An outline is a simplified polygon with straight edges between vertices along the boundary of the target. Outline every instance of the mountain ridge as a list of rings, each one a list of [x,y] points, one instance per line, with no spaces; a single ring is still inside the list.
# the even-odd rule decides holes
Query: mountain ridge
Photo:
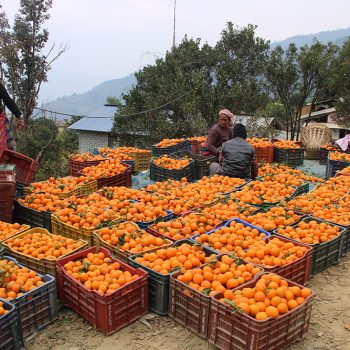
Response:
[[[71,95],[58,98],[43,105],[43,108],[50,110],[73,115],[81,115],[105,117],[114,115],[114,109],[110,107],[105,107],[104,105],[108,96],[119,97],[128,91],[136,81],[134,73],[130,74],[122,78],[106,80],[83,93],[75,93]],[[331,41],[341,46],[350,36],[350,27],[342,29],[323,31],[315,34],[299,35],[293,36],[281,41],[271,43],[272,49],[279,45],[283,48],[287,48],[289,44],[293,42],[299,47],[306,45],[311,45],[314,39],[324,43]],[[67,116],[56,115],[58,119],[67,119]]]

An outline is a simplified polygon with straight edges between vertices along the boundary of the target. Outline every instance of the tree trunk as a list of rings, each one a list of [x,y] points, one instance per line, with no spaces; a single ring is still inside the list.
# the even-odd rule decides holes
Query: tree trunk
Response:
[[[40,151],[36,157],[36,159],[35,160],[40,163],[40,162],[42,159],[44,155],[44,154],[53,141],[56,139],[56,133],[53,133],[51,137],[47,143],[45,145]]]

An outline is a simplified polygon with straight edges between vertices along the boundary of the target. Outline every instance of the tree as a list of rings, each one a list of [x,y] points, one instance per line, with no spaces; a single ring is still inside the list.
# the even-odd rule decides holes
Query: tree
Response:
[[[44,53],[49,36],[48,30],[43,28],[43,24],[48,20],[50,16],[48,12],[52,5],[52,0],[21,0],[19,13],[16,15],[13,27],[11,28],[3,11],[0,15],[0,59],[4,66],[1,67],[6,79],[10,91],[16,96],[16,100],[23,113],[24,123],[24,144],[26,150],[29,143],[29,139],[32,132],[30,128],[30,122],[40,89],[43,82],[47,81],[47,74],[51,67],[52,63],[60,57],[68,48],[67,46],[60,46],[54,55],[55,43]]]
[[[336,105],[336,119],[338,123],[345,126],[350,127],[350,37],[343,45],[340,51],[336,64],[337,69],[335,71],[334,88],[337,92],[337,94],[340,98],[338,103]]]
[[[154,65],[150,65],[136,73],[136,84],[127,94],[123,95],[122,105],[117,111],[115,120],[114,133],[122,137],[129,135],[144,135],[155,140],[168,137],[183,137],[203,134],[217,121],[219,109],[225,107],[239,113],[243,110],[252,114],[258,107],[262,107],[268,99],[261,77],[269,46],[263,39],[255,37],[255,27],[251,26],[241,29],[236,28],[229,22],[221,35],[220,41],[213,47],[207,44],[201,45],[200,39],[195,40],[185,37],[180,44],[167,53],[164,58],[157,59]]]
[[[288,48],[284,50],[279,46],[272,51],[266,66],[265,75],[267,86],[274,96],[275,99],[279,99],[283,105],[285,110],[287,133],[287,138],[298,139],[300,131],[300,120],[302,108],[306,102],[311,102],[312,107],[320,96],[324,96],[329,89],[331,84],[332,75],[334,71],[337,47],[331,43],[324,45],[316,41],[310,47],[306,45],[298,50],[294,44],[290,44]]]

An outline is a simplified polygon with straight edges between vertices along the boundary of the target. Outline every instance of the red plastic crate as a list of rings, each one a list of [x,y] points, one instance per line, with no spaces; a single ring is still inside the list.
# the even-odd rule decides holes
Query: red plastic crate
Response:
[[[38,169],[39,163],[32,159],[20,153],[14,151],[8,150],[3,150],[3,151],[0,157],[0,164],[12,164],[16,165],[16,182],[18,182],[25,185],[29,185],[33,180]]]
[[[71,176],[75,176],[75,177],[79,176],[79,171],[87,167],[99,165],[98,164],[103,161],[108,160],[108,158],[104,158],[106,159],[94,160],[93,160],[81,162],[70,159],[69,160],[69,175]]]
[[[178,272],[170,276],[169,301],[169,310],[168,315],[179,323],[203,338],[208,338],[208,327],[211,301],[211,297],[202,293],[176,278],[184,272]],[[220,262],[223,255],[230,255],[225,253],[215,257]],[[249,263],[239,259],[244,265]],[[199,267],[200,268],[206,265],[211,265],[210,264],[205,264]],[[254,264],[252,265],[256,266],[258,265]],[[265,271],[261,268],[262,271]]]
[[[5,173],[0,173],[0,221],[4,221],[7,222],[12,223],[12,219],[13,203],[15,197],[16,185],[13,175]]]
[[[113,259],[108,250],[104,248],[91,247],[61,259],[57,260],[56,269],[58,295],[60,300],[67,306],[71,308],[89,322],[97,329],[107,335],[109,335],[128,325],[148,312],[148,290],[147,273],[140,268],[136,269],[131,267],[117,259]],[[122,270],[126,270],[141,277],[124,286],[107,296],[103,296],[94,291],[90,291],[82,284],[66,273],[64,266],[69,261],[85,258],[88,253],[102,252],[113,260],[119,262]]]
[[[122,187],[120,186],[131,187],[132,185],[132,170],[130,165],[123,162],[120,163],[127,167],[127,169],[122,173],[114,176],[106,177],[102,177],[97,179],[97,183],[98,189],[100,189],[104,187]],[[84,174],[83,173],[79,171],[77,176],[84,176]]]
[[[267,163],[271,163],[273,162],[274,150],[272,143],[270,147],[262,148],[254,147],[256,154],[256,159],[258,163],[263,162]]]
[[[238,311],[218,300],[223,297],[223,293],[219,292],[212,297],[210,311],[209,322],[208,341],[220,350],[281,350],[298,341],[306,336],[309,326],[311,315],[312,303],[314,296],[313,294],[306,298],[305,302],[286,314],[281,315],[276,318],[269,318],[263,321],[256,320],[252,317]],[[251,281],[233,290],[237,290],[248,287],[253,287],[259,277],[258,276]],[[298,286],[302,288],[304,287],[287,279],[289,286]]]
[[[282,266],[271,267],[271,268],[262,265],[256,264],[264,269],[268,273],[273,273],[277,274],[286,279],[292,280],[294,282],[304,285],[308,282],[310,278],[312,257],[312,248],[308,245],[290,239],[286,237],[281,237],[281,235],[272,235],[266,238],[266,240],[270,240],[276,238],[286,243],[290,242],[297,246],[304,247],[308,249],[304,256],[294,261]]]

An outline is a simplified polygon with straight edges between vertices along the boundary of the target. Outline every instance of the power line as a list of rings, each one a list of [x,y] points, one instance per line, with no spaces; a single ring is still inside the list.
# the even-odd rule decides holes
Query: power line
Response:
[[[183,98],[188,95],[194,91],[194,89],[193,89],[164,104],[154,108],[138,112],[127,114],[118,115],[118,116],[123,117],[133,116],[147,113],[152,112],[165,107],[170,104],[175,102]],[[64,113],[45,109],[37,107],[35,109],[45,112],[61,115],[73,117],[73,116],[83,118],[99,118],[101,119],[114,118],[114,114],[113,116],[89,116],[72,114]],[[107,106],[116,107],[116,105],[108,104],[104,105]]]

